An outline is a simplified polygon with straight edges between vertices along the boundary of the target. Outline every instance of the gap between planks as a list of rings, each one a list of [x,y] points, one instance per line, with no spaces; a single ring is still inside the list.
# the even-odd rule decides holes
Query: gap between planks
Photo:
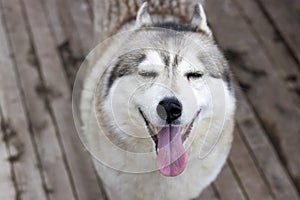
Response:
[[[9,152],[9,148],[6,142],[5,141],[5,126],[2,113],[1,108],[2,95],[0,93],[0,139],[1,137],[0,144],[0,191],[6,191],[4,192],[0,192],[0,199],[6,200],[15,199],[16,199],[18,190],[16,186],[12,163],[10,161],[9,162],[11,153]],[[0,19],[1,21],[1,16]]]
[[[56,98],[49,100],[51,110],[55,119],[66,154],[69,165],[79,199],[90,199],[101,198],[104,196],[101,194],[100,187],[96,179],[96,175],[93,170],[93,166],[89,154],[84,150],[79,138],[76,134],[76,130],[73,121],[70,102],[71,98],[71,94],[68,86],[59,55],[54,46],[55,42],[48,25],[46,17],[44,14],[41,1],[35,0],[30,0],[25,3],[26,12],[28,16],[29,24],[33,35],[34,45],[37,53],[41,68],[42,75],[46,85],[51,88],[60,95]]]
[[[261,9],[264,13],[266,17],[274,27],[280,35],[283,40],[291,53],[297,62],[299,69],[300,67],[300,39],[299,34],[300,28],[300,24],[288,9],[286,5],[287,2],[286,2],[282,0],[255,0],[260,7]]]
[[[14,68],[14,63],[11,57],[11,52],[6,35],[4,32],[5,29],[2,23],[0,36],[2,41],[1,56],[0,74],[1,78],[1,82],[0,86],[5,93],[2,94],[1,104],[2,108],[2,130],[5,126],[5,132],[10,155],[10,160],[12,164],[15,176],[16,190],[17,191],[16,198],[38,199],[45,200],[47,198],[44,192],[42,176],[39,166],[38,158],[35,152],[34,146],[31,135],[30,128],[23,105],[22,95],[19,89],[19,83]],[[1,3],[1,9],[4,7]],[[0,10],[1,14],[2,19],[2,10]]]
[[[84,26],[81,21],[76,20],[74,21],[73,17],[69,11],[70,7],[71,6],[67,6],[67,1],[61,1],[60,0],[61,4],[56,3],[51,0],[48,1],[42,0],[46,6],[44,8],[48,14],[47,16],[48,18],[50,29],[53,29],[52,34],[55,39],[58,50],[60,57],[63,62],[65,72],[66,72],[69,83],[72,89],[73,83],[74,85],[75,76],[80,64],[83,60],[86,55],[82,51],[83,48],[79,40],[75,41],[71,38],[78,37],[78,32],[74,30],[70,36],[69,31],[76,29],[75,24],[77,24],[77,27]],[[66,23],[63,29],[65,34],[69,34],[64,44],[60,44],[59,38],[55,37],[55,30],[57,29],[54,27],[62,24],[58,24],[56,20],[51,20],[51,16],[56,14],[60,14],[62,19],[60,20]],[[92,43],[92,39],[90,35],[85,35],[85,41],[81,42],[87,42],[87,40],[90,45]],[[103,186],[100,189],[104,199],[107,198]],[[84,28],[91,32],[93,31],[91,22],[88,27]],[[102,182],[99,176],[96,176],[99,185],[102,186]],[[81,17],[86,19],[82,21],[88,21],[87,14],[86,14]],[[71,7],[76,10],[76,5],[81,5],[78,1],[75,6]],[[84,8],[81,12],[87,12]],[[62,12],[62,7],[64,9]],[[87,52],[87,49],[84,50]],[[75,54],[80,53],[81,54]]]
[[[11,11],[6,13],[7,17],[7,22],[12,44],[14,57],[16,61],[18,76],[21,82],[21,89],[23,93],[26,105],[28,116],[32,129],[34,138],[41,164],[40,165],[45,180],[44,187],[50,199],[74,199],[72,185],[69,180],[70,178],[65,165],[65,160],[61,151],[59,142],[57,139],[56,130],[52,120],[44,97],[47,95],[47,88],[42,83],[40,78],[38,62],[35,56],[35,53],[30,40],[30,33],[26,27],[26,23],[22,16],[21,5],[13,0],[8,2],[4,2],[6,9]],[[16,25],[12,22],[16,22],[19,21]],[[22,39],[22,42],[17,42]]]
[[[294,93],[295,102],[298,102],[296,106],[300,107],[300,95],[298,90],[300,89],[300,69],[297,63],[294,58],[291,54],[288,48],[278,32],[271,22],[269,22],[264,13],[260,8],[255,1],[251,1],[247,0],[242,2],[234,0],[242,15],[245,20],[256,38],[260,41],[264,48],[266,53],[273,64],[273,68],[284,82],[287,88]]]
[[[263,49],[257,40],[251,33],[245,22],[240,16],[239,10],[237,10],[235,5],[230,0],[230,4],[225,6],[224,3],[219,2],[219,6],[214,8],[210,7],[209,12],[212,24],[219,42],[223,48],[230,51],[231,56],[230,61],[234,63],[233,68],[240,83],[247,86],[245,93],[254,110],[277,150],[284,164],[287,164],[289,172],[293,172],[295,179],[299,172],[297,163],[299,162],[298,155],[299,150],[298,123],[300,119],[300,114],[290,93],[284,85],[283,81],[279,79],[277,74],[272,68],[272,64],[264,52]],[[208,1],[208,5],[213,6]],[[225,11],[224,7],[228,8]]]

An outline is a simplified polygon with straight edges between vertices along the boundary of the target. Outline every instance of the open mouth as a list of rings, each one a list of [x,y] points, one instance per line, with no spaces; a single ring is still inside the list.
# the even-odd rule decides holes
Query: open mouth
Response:
[[[164,126],[160,127],[154,126],[148,119],[141,109],[139,107],[139,111],[143,118],[147,127],[149,133],[152,139],[155,144],[156,153],[157,153],[156,163],[157,167],[161,173],[166,176],[176,176],[182,173],[186,167],[187,161],[187,155],[186,151],[183,146],[184,141],[187,139],[192,129],[194,121],[199,116],[200,110],[196,113],[194,117],[190,123],[186,125],[176,125],[168,124]]]

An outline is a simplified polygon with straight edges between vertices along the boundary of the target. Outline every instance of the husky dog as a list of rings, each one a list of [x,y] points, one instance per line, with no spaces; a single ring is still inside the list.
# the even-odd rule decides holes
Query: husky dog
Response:
[[[87,147],[95,157],[95,166],[104,184],[107,193],[110,199],[122,199],[126,200],[143,199],[191,199],[197,197],[203,189],[214,180],[224,164],[230,149],[233,136],[235,100],[229,67],[223,55],[214,42],[212,32],[208,26],[205,13],[200,3],[193,4],[194,10],[190,20],[182,20],[179,15],[172,15],[171,9],[176,10],[176,5],[167,9],[170,14],[166,15],[156,14],[157,7],[164,6],[152,1],[148,4],[133,1],[139,8],[125,20],[120,20],[124,13],[120,12],[119,19],[115,27],[102,21],[103,32],[113,30],[122,36],[117,39],[110,39],[106,41],[87,73],[81,98],[80,112],[83,125],[83,139]],[[112,5],[108,12],[113,12]],[[181,1],[175,1],[180,6]],[[135,20],[129,20],[134,16]]]

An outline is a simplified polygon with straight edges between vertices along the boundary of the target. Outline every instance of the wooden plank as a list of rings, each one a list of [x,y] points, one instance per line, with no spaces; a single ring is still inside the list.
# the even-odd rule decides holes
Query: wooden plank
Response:
[[[285,0],[285,4],[289,10],[292,14],[294,18],[298,21],[299,24],[300,22],[300,1],[296,0]]]
[[[5,136],[1,128],[0,130],[0,138],[1,136],[0,145],[0,191],[6,191],[4,192],[0,192],[0,199],[5,200],[17,199],[16,198],[16,190],[14,186],[12,168],[11,162],[10,164],[9,159],[9,153],[7,147],[5,143]],[[3,120],[2,122],[1,111],[0,114],[0,125],[2,125]],[[0,100],[1,102],[1,97]]]
[[[93,8],[94,3],[93,0],[86,0],[88,8],[87,11],[89,15],[92,22],[94,21],[94,17]]]
[[[212,186],[210,186],[204,190],[200,195],[200,196],[194,199],[195,200],[216,200],[218,199],[215,194],[213,190]]]
[[[49,14],[47,16],[50,22],[50,26],[52,30],[55,34],[55,41],[59,51],[61,57],[63,62],[63,66],[65,70],[67,75],[70,88],[73,86],[77,71],[85,56],[82,49],[81,43],[78,32],[76,29],[75,23],[71,15],[70,11],[70,7],[66,1],[48,0],[41,1],[46,5],[46,10]],[[61,37],[66,37],[63,43]],[[63,34],[63,36],[59,35]]]
[[[13,61],[11,60],[10,51],[7,38],[4,32],[3,20],[2,17],[2,11],[0,8],[0,42],[1,46],[0,51],[0,90],[3,91],[1,99],[1,108],[3,113],[3,117],[1,123],[1,128],[4,133],[9,149],[9,159],[12,164],[15,177],[17,192],[17,199],[31,200],[33,199],[46,200],[46,195],[44,192],[43,183],[39,166],[40,164],[37,159],[35,150],[28,124],[25,111],[23,107],[21,95],[19,90],[17,77],[14,71]]]
[[[82,57],[83,51],[81,47],[81,44],[78,31],[76,29],[75,23],[71,16],[70,9],[67,3],[67,1],[48,0],[46,1],[50,1],[54,2],[52,4],[56,5],[57,12],[59,13],[59,17],[63,25],[64,31],[68,39],[65,44],[61,45],[59,49],[68,47],[72,51],[72,55],[76,58],[78,59]],[[55,24],[50,23],[51,28],[54,29]]]
[[[227,1],[217,0],[213,2],[220,6],[215,6],[208,1],[207,3],[210,22],[215,32],[215,34],[222,48],[226,50],[229,59],[233,65],[233,69],[241,85],[245,87],[246,94],[268,134],[275,146],[279,154],[281,159],[287,167],[295,182],[299,182],[300,174],[299,168],[300,164],[300,156],[299,158],[300,146],[299,128],[300,114],[298,104],[294,101],[292,93],[285,88],[285,83],[279,78],[272,64],[263,50],[261,43],[255,38],[238,10],[231,0]]]
[[[252,158],[240,136],[240,132],[237,127],[234,134],[234,140],[230,156],[229,158],[232,164],[232,165],[236,172],[242,185],[246,192],[249,199],[255,200],[260,199],[269,200],[273,199],[271,192],[264,180],[260,175],[258,170]]]
[[[12,179],[12,173],[10,164],[8,160],[9,156],[8,157],[7,151],[5,147],[5,144],[2,140],[0,143],[0,186],[0,195],[0,199],[6,200],[15,199],[16,199],[16,193]],[[1,135],[3,134],[0,130]]]
[[[94,3],[93,0],[86,0],[90,7],[92,8]],[[91,11],[92,11],[92,10],[91,9]],[[92,21],[93,21],[93,20],[92,19]]]
[[[299,96],[297,96],[297,92],[300,87],[300,76],[299,67],[290,53],[284,42],[280,38],[276,30],[272,25],[265,17],[264,13],[260,9],[258,5],[253,1],[250,0],[242,1],[235,0],[235,2],[241,11],[245,19],[253,30],[253,32],[256,36],[258,40],[262,42],[262,46],[265,50],[267,54],[272,62],[273,68],[278,74],[286,83],[289,89],[295,92],[295,100],[299,100]]]
[[[84,0],[68,0],[69,5],[71,10],[71,13],[75,22],[75,24],[79,33],[79,34],[84,55],[88,54],[90,50],[94,47],[94,38],[93,23],[92,23],[90,14],[88,9],[89,7],[86,1]]]
[[[67,37],[63,26],[63,22],[60,18],[59,10],[58,7],[59,5],[57,1],[55,0],[45,0],[47,1],[42,1],[50,23],[52,26],[53,33],[58,45],[58,47],[66,43],[68,38]]]
[[[76,30],[77,30],[79,34],[79,38],[83,52],[83,56],[89,53],[93,46],[94,39],[92,23],[89,13],[88,6],[87,2],[84,0],[66,0],[68,7],[70,10],[71,15],[75,24]]]
[[[268,139],[264,131],[255,116],[254,112],[248,104],[244,95],[240,90],[236,91],[238,102],[236,120],[241,133],[247,144],[250,148],[255,158],[256,163],[261,171],[264,175],[273,194],[278,200],[293,199],[300,199],[293,184],[284,168],[280,162],[276,153],[271,143]]]
[[[273,0],[256,0],[264,11],[265,11],[266,15],[272,22],[277,28],[281,35],[285,40],[293,52],[296,57],[298,61],[299,64],[300,60],[300,39],[299,35],[300,29],[300,24],[295,18],[287,7],[285,1]]]
[[[220,199],[225,200],[244,200],[248,198],[246,197],[245,197],[243,192],[233,173],[232,169],[230,168],[228,164],[225,164],[221,172],[218,176],[214,184],[220,197]]]
[[[30,28],[33,35],[34,42],[34,46],[36,50],[41,68],[41,71],[46,87],[50,89],[55,95],[51,97],[47,97],[51,109],[55,118],[59,133],[61,139],[66,153],[69,166],[71,172],[78,197],[78,199],[85,199],[89,200],[94,199],[100,199],[104,196],[101,193],[93,167],[90,156],[84,149],[77,134],[72,116],[72,112],[70,100],[71,100],[71,95],[59,56],[54,46],[55,42],[51,35],[49,27],[47,25],[46,17],[42,11],[41,1],[37,0],[26,0],[25,8],[28,18]]]
[[[48,109],[44,98],[45,90],[38,74],[38,64],[25,25],[25,21],[22,15],[21,6],[17,0],[3,1],[7,27],[11,42],[15,61],[16,59],[17,70],[20,76],[21,86],[24,93],[27,109],[33,132],[33,138],[34,137],[41,163],[40,168],[41,169],[45,179],[45,187],[50,199],[74,199],[71,183],[67,171],[58,139],[56,135],[56,131]]]

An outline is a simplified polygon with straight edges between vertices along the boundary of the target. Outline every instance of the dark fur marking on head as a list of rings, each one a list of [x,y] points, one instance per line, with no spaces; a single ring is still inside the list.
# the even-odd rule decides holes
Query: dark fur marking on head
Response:
[[[161,58],[165,65],[165,67],[168,67],[170,64],[170,55],[166,52],[160,51],[160,54]]]
[[[178,67],[178,64],[182,61],[182,57],[176,54],[174,57],[174,60],[172,66],[174,67]]]
[[[217,79],[221,79],[225,82],[228,87],[229,91],[232,91],[232,78],[231,78],[232,76],[230,71],[228,70],[230,69],[224,69],[222,73],[221,74],[219,73],[215,74],[217,73],[210,73],[209,75],[213,78]]]
[[[132,51],[134,52],[127,53],[118,57],[116,65],[113,68],[110,73],[110,75],[108,78],[107,87],[106,91],[105,96],[107,96],[109,91],[116,79],[117,79],[123,76],[129,75],[137,71],[137,68],[139,64],[145,60],[146,56],[143,52],[136,51]]]
[[[179,23],[169,22],[165,22],[163,23],[159,23],[153,24],[153,27],[162,28],[168,29],[181,32],[196,32],[196,28],[192,27],[190,24],[186,23]]]
[[[211,72],[208,74],[213,78],[217,79],[221,79],[227,84],[229,91],[231,91],[233,90],[232,83],[232,75],[227,63],[225,59],[222,58],[221,57],[217,63],[214,59],[211,59],[209,55],[202,54],[198,57],[200,61],[201,62],[202,62],[207,71]],[[217,66],[221,66],[221,68],[219,70]]]
[[[177,54],[175,54],[174,59],[172,65],[173,73],[176,77],[176,73],[175,72],[178,67],[178,65],[182,60],[183,58]]]

